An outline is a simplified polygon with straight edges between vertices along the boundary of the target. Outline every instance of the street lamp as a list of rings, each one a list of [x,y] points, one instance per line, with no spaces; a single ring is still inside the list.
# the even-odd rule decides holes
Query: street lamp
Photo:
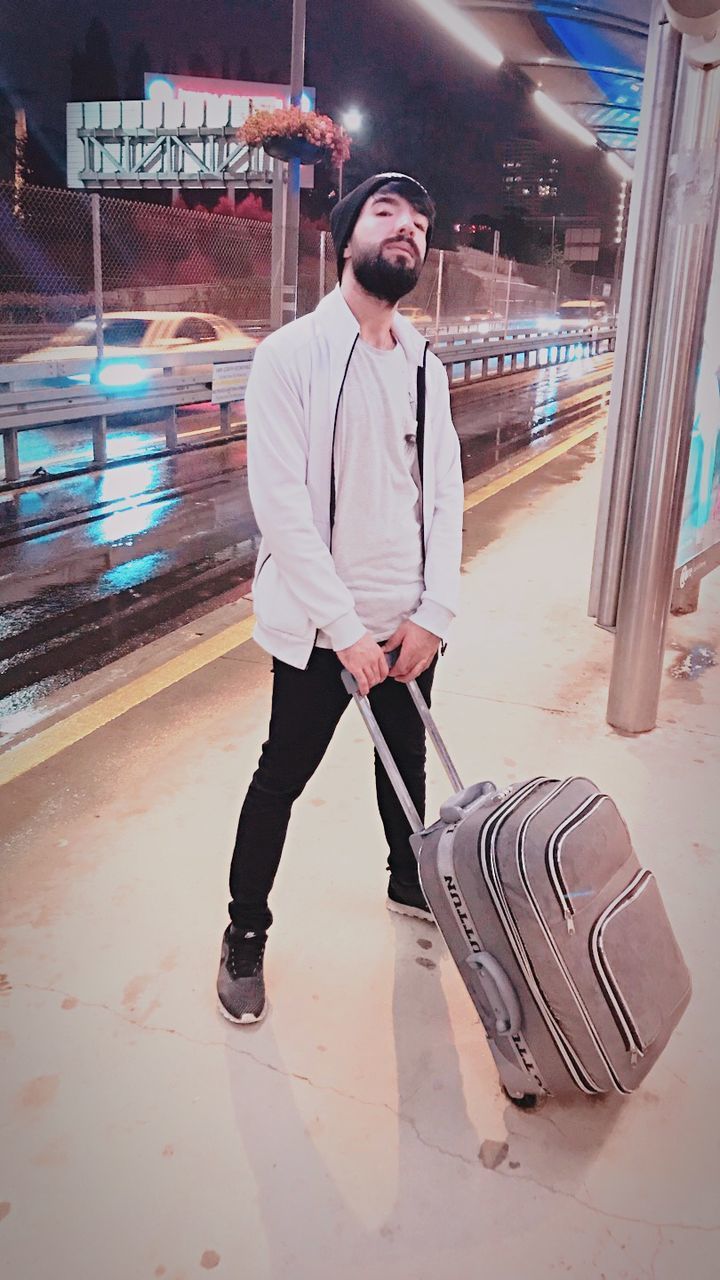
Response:
[[[358,133],[362,129],[363,123],[363,117],[361,112],[357,108],[353,107],[344,111],[341,116],[341,123],[345,130],[350,134]],[[343,188],[344,160],[340,159],[339,166],[338,197],[340,201],[343,197]]]

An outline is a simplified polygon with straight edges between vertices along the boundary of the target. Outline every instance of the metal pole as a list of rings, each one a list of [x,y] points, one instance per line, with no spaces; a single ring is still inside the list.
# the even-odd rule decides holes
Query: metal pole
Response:
[[[285,205],[287,188],[285,166],[281,161],[273,159],[272,211],[271,288],[271,308],[270,323],[273,330],[278,329],[283,324],[283,312],[282,307],[284,275],[285,243]]]
[[[319,291],[318,300],[321,301],[325,295],[326,269],[326,252],[327,232],[321,230],[320,237],[320,245],[319,282]]]
[[[435,327],[435,333],[437,334],[439,330],[441,308],[442,296],[442,290],[444,267],[444,250],[439,250],[439,257],[437,287],[436,304]]]
[[[102,258],[101,241],[100,198],[98,193],[92,193],[91,198],[94,296],[96,342],[98,363],[102,360],[104,355],[103,310]]]
[[[290,322],[297,317],[298,293],[300,190],[300,161],[293,158],[287,165],[287,194],[284,243],[285,247],[284,278],[282,306],[282,324]],[[300,106],[304,79],[306,0],[293,0],[291,58],[290,97],[292,106]]]
[[[630,490],[647,355],[650,319],[681,42],[680,35],[665,22],[662,0],[655,0],[650,27],[635,173],[629,209],[620,298],[619,315],[604,464],[590,592],[589,612],[603,628],[615,627],[622,564],[625,547]]]
[[[500,232],[495,230],[493,240],[493,258],[492,279],[490,305],[490,309],[494,317],[496,294],[497,277],[500,242]]]
[[[513,260],[510,258],[508,266],[507,286],[505,310],[504,333],[508,333],[511,289],[511,285],[513,270]]]
[[[554,295],[554,306],[553,308],[554,314],[557,313],[559,300],[561,269],[558,267],[556,271],[556,279]]]
[[[678,462],[686,453],[686,438],[691,426],[696,371],[701,350],[720,208],[720,65],[708,70],[690,64],[689,56],[682,59],[677,98],[677,106],[650,333],[644,395],[633,474],[626,551],[618,606],[617,629],[608,705],[608,720],[614,727],[631,734],[652,730],[656,721],[681,510],[679,491],[687,480]]]
[[[96,360],[98,367],[104,358],[103,307],[100,197],[98,193],[92,193],[91,199],[95,320],[96,346]],[[107,419],[103,414],[92,421],[93,459],[96,466],[103,467],[107,464]]]

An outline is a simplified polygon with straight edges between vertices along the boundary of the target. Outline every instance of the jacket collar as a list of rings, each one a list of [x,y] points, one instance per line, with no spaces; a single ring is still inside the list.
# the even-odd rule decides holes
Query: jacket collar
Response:
[[[338,285],[322,299],[315,311],[316,322],[327,336],[347,355],[360,332],[358,321],[347,304]],[[423,363],[426,340],[414,327],[410,321],[396,311],[393,318],[392,329],[394,335],[404,351],[409,361],[419,365]]]

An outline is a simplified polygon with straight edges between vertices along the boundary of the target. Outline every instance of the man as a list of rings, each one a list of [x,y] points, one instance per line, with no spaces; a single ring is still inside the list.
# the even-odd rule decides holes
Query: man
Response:
[[[232,1022],[257,1022],[266,1010],[262,957],[272,916],[267,903],[281,855],[293,803],[320,764],[349,699],[341,678],[342,667],[351,672],[370,701],[419,814],[425,813],[425,730],[404,684],[416,677],[429,703],[438,649],[456,612],[459,587],[463,496],[458,439],[451,420],[448,381],[443,367],[421,335],[397,311],[397,302],[414,288],[427,256],[436,211],[427,191],[411,177],[387,172],[367,180],[335,206],[331,220],[340,284],[311,314],[270,335],[257,350],[247,391],[249,493],[262,536],[253,589],[257,642],[272,654],[274,677],[269,735],[242,808],[230,871],[230,925],[224,935],[217,986],[222,1011]],[[388,908],[431,921],[409,842],[409,825],[382,766],[375,758],[377,800],[389,849]],[[400,651],[390,674],[386,654]]]

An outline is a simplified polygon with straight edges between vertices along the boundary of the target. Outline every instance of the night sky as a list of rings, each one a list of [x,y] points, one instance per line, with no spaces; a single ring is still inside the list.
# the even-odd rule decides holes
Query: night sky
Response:
[[[545,125],[503,71],[492,70],[459,46],[407,0],[307,0],[306,82],[317,86],[317,108],[333,114],[350,105],[359,107],[368,122],[346,173],[350,185],[380,168],[407,168],[427,184],[438,202],[441,225],[464,220],[479,212],[498,213],[501,208],[500,161],[503,141],[525,127],[534,125],[563,164],[561,211],[612,217],[618,187],[599,153],[592,155]],[[21,98],[55,154],[61,151],[73,45],[81,45],[90,19],[100,17],[108,28],[122,91],[135,44],[143,40],[150,54],[150,71],[193,71],[202,58],[209,74],[287,81],[289,77],[291,0],[158,0],[102,6],[95,0],[0,0],[3,41],[0,51],[0,77],[5,87]]]

